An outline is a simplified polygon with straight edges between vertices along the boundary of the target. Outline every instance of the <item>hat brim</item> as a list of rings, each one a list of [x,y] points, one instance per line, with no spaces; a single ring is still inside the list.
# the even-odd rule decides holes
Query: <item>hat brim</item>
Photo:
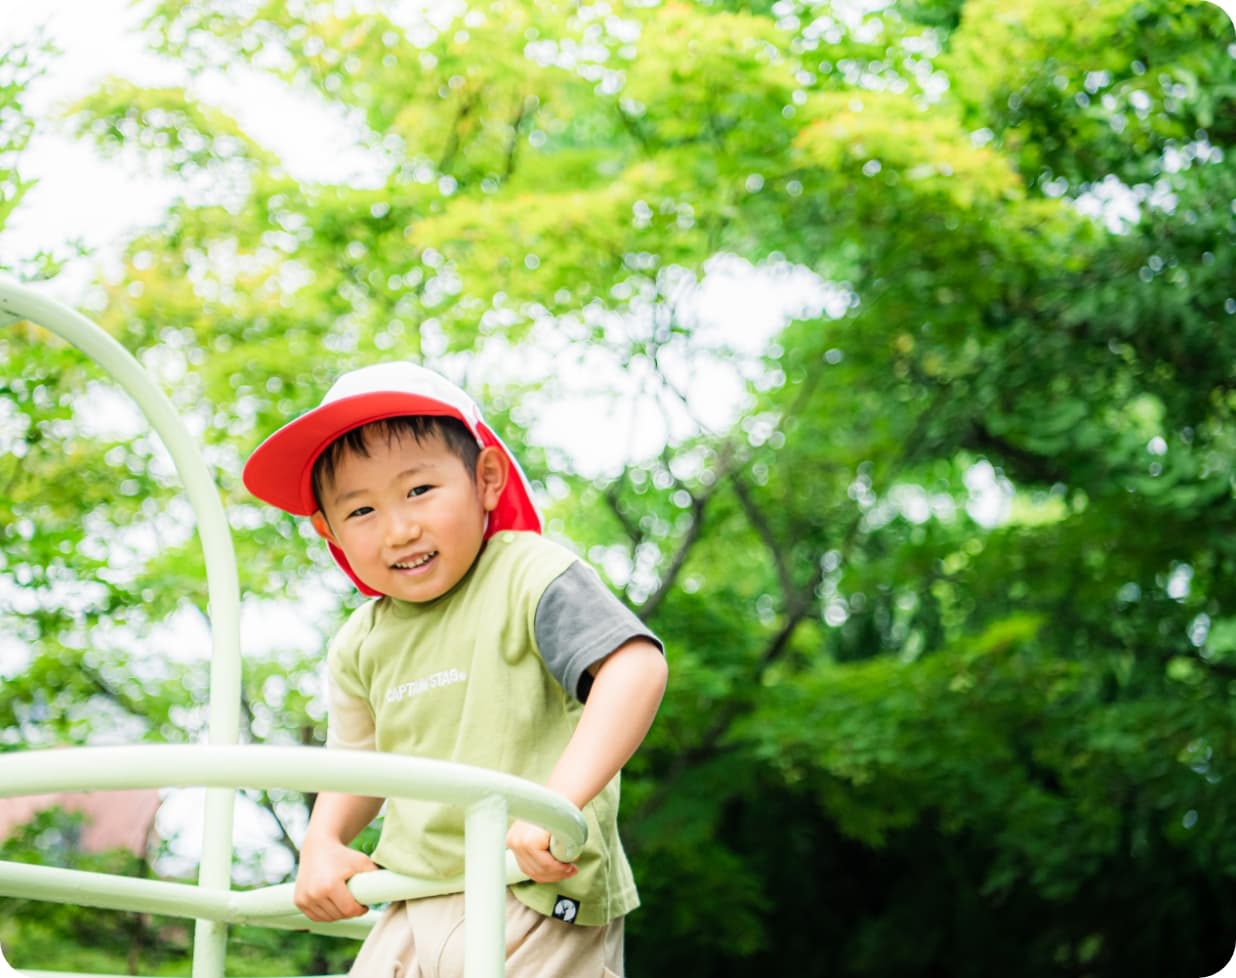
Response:
[[[374,391],[341,398],[322,405],[282,427],[263,441],[248,460],[242,474],[243,483],[253,495],[294,515],[309,516],[320,509],[312,487],[313,466],[324,450],[347,432],[376,421],[405,416],[439,416],[456,418],[471,430],[481,447],[495,447],[506,457],[509,467],[508,480],[494,510],[489,515],[485,538],[503,530],[541,531],[541,519],[531,497],[529,484],[517,461],[495,433],[484,422],[468,419],[457,407],[436,399],[401,391]],[[330,550],[337,563],[362,592],[370,596],[379,595],[356,576],[342,551],[331,543]]]
[[[472,430],[472,426],[457,408],[438,400],[404,392],[380,391],[354,395],[326,403],[285,425],[262,442],[245,465],[242,476],[244,484],[257,497],[295,515],[309,516],[320,508],[313,490],[312,477],[314,464],[323,451],[347,432],[373,422],[396,417],[423,415],[455,417]]]

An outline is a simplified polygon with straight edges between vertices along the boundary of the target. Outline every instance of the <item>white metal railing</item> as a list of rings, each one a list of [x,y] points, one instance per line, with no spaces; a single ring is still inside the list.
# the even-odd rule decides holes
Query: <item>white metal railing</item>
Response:
[[[560,796],[528,781],[492,771],[424,759],[383,754],[298,747],[242,746],[143,745],[36,750],[0,755],[0,797],[70,790],[206,786],[342,792],[418,799],[465,806],[465,876],[463,880],[421,881],[387,871],[359,874],[348,883],[353,895],[364,905],[464,891],[468,933],[468,975],[489,976],[503,973],[504,886],[525,878],[503,847],[508,815],[542,825],[563,842],[562,858],[574,859],[585,832],[578,812]],[[377,916],[324,924],[308,921],[293,906],[291,883],[239,891],[0,861],[0,895],[206,920],[219,925],[244,923],[362,938]]]
[[[169,450],[194,512],[205,559],[212,641],[208,743],[204,745],[154,745],[33,750],[0,755],[0,797],[66,790],[206,786],[204,833],[198,884],[191,885],[0,861],[0,894],[119,910],[173,915],[195,919],[192,978],[223,978],[228,924],[247,923],[356,937],[366,934],[376,915],[328,924],[311,923],[292,905],[290,884],[237,892],[231,888],[234,802],[237,788],[337,791],[381,797],[416,798],[465,806],[465,852],[466,978],[497,978],[504,973],[504,887],[523,877],[504,847],[508,815],[536,823],[553,832],[558,858],[573,861],[586,838],[586,826],[580,812],[563,798],[531,782],[492,771],[394,755],[300,747],[238,746],[241,678],[238,577],[231,536],[217,488],[197,448],[171,404],[128,351],[92,321],[64,305],[0,275],[0,326],[27,320],[61,336],[99,364],[132,397]],[[356,875],[348,886],[362,905],[459,891],[462,881],[427,882],[381,871]],[[43,978],[61,978],[48,972],[30,972]]]

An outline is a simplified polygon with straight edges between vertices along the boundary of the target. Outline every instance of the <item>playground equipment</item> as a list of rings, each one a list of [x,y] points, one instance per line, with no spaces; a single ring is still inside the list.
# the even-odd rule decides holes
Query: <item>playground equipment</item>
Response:
[[[319,925],[302,916],[292,903],[292,883],[244,891],[231,888],[235,794],[240,788],[336,791],[383,797],[415,798],[465,807],[465,872],[463,880],[430,882],[381,871],[356,875],[348,885],[357,900],[365,905],[464,890],[466,921],[465,978],[496,978],[504,974],[504,888],[523,878],[503,844],[510,816],[536,823],[553,833],[555,856],[572,862],[585,842],[586,826],[581,814],[568,801],[536,784],[494,771],[394,755],[303,747],[239,746],[240,698],[239,586],[231,537],[217,489],[202,458],[175,410],[133,357],[96,324],[67,306],[0,276],[0,327],[26,320],[54,332],[93,359],[132,397],[169,451],[193,509],[205,560],[211,630],[209,728],[207,744],[91,747],[22,751],[0,755],[0,797],[77,790],[206,786],[203,845],[197,885],[0,861],[0,895],[118,910],[178,916],[195,920],[192,978],[223,978],[228,925],[242,923],[362,938],[376,920],[376,911],[352,920]],[[47,972],[26,971],[28,978],[71,978]],[[15,974],[0,955],[0,978]]]

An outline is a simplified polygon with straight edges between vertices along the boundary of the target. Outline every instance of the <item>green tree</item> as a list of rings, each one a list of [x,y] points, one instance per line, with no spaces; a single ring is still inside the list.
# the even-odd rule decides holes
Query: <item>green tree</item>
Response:
[[[196,72],[264,70],[348,116],[373,164],[365,186],[295,180],[256,135],[179,89],[144,90],[114,79],[77,106],[77,128],[105,151],[133,146],[195,189],[125,248],[125,269],[94,309],[100,321],[154,370],[201,436],[228,505],[250,601],[305,600],[328,626],[352,602],[302,526],[252,501],[239,485],[240,464],[259,438],[316,400],[338,371],[385,356],[422,358],[476,390],[544,490],[552,532],[576,543],[668,641],[673,681],[660,721],[626,778],[625,820],[646,906],[629,924],[634,974],[1183,975],[1214,973],[1228,956],[1236,871],[1228,779],[1233,750],[1233,397],[1234,85],[1231,23],[1201,0],[969,2],[583,5],[502,1],[424,11],[167,1],[150,8],[152,44]],[[11,353],[2,409],[18,419],[2,571],[22,596],[9,615],[32,655],[1,709],[9,744],[90,737],[98,699],[153,740],[192,735],[202,670],[155,650],[137,666],[123,655],[129,635],[206,611],[201,562],[166,467],[144,432],[91,430],[82,415],[93,377],[74,354],[35,334]],[[537,419],[567,395],[569,362],[586,365],[602,402],[664,415],[665,449],[600,477],[536,438]],[[715,341],[698,306],[711,281],[744,262],[776,298],[794,275],[814,277],[816,294],[755,359]],[[322,736],[313,648],[251,655],[245,696],[254,738],[315,743]],[[719,362],[748,378],[748,403],[731,427],[705,419],[693,370]],[[264,799],[288,820],[295,798]]]

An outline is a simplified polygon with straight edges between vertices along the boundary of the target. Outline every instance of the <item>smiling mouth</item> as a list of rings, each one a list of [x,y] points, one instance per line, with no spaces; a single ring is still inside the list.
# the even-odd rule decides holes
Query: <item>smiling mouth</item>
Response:
[[[432,551],[417,558],[395,563],[391,566],[398,570],[412,570],[423,566],[437,556],[438,551]]]

